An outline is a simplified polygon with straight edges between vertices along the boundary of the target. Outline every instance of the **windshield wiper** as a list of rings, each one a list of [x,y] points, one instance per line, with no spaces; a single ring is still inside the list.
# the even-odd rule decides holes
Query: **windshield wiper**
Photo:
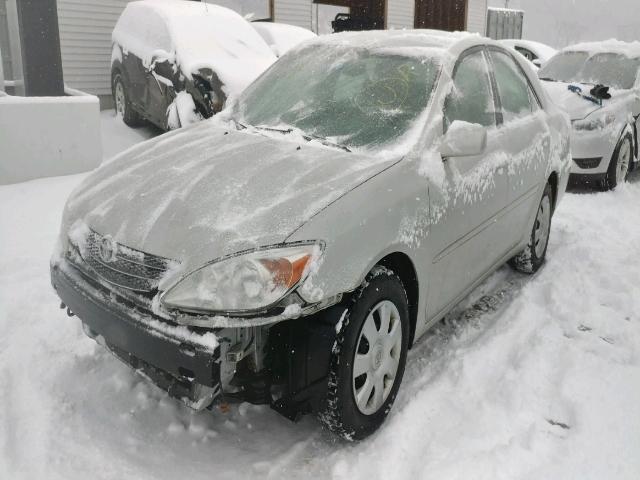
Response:
[[[555,82],[556,80],[550,77],[540,77],[539,80],[544,81]]]
[[[592,96],[587,95],[583,93],[582,88],[576,85],[570,85],[567,87],[569,91],[575,93],[585,100],[595,104],[599,106],[602,106],[602,98],[595,98]],[[589,93],[593,94],[593,90]]]
[[[248,128],[248,126],[240,122],[235,119],[232,118],[231,120],[233,121],[238,129],[239,130],[244,130]]]
[[[326,146],[330,146],[338,148],[348,152],[352,152],[348,147],[331,141],[325,137],[318,135],[305,133],[301,135],[308,141],[315,140],[321,143]]]
[[[293,132],[293,128],[283,128],[264,126],[253,126],[253,128],[255,128],[259,130],[270,131],[284,134],[288,134]]]
[[[331,141],[325,137],[319,135],[300,132],[300,134],[306,141],[310,141],[314,140],[318,141],[324,145],[333,147],[341,149],[348,152],[351,152],[351,149],[343,145],[341,145]],[[281,133],[282,134],[288,134],[292,133],[297,130],[291,127],[283,128],[274,127],[268,126],[259,126],[251,125],[251,127],[258,130]],[[237,121],[235,121],[237,125],[241,126],[244,130],[249,127]]]

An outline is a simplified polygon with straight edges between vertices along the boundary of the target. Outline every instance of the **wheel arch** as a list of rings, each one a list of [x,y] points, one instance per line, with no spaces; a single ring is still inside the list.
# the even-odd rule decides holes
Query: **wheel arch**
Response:
[[[553,205],[553,211],[555,211],[557,205],[559,189],[559,176],[556,171],[552,171],[548,178],[548,182],[552,188],[552,192],[553,198],[552,197]]]
[[[419,282],[417,272],[413,262],[407,254],[397,251],[388,254],[379,260],[376,264],[388,268],[397,274],[403,284],[407,296],[410,322],[410,327],[409,346],[413,345],[417,323],[419,307]]]

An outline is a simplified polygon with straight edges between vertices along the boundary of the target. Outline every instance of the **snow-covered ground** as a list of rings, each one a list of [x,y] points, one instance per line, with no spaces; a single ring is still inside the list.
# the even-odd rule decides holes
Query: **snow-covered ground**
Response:
[[[555,217],[547,265],[532,279],[503,268],[490,278],[448,321],[438,326],[411,351],[405,378],[391,416],[380,432],[358,445],[335,440],[310,417],[294,425],[267,408],[244,404],[212,412],[192,413],[143,380],[83,335],[77,318],[67,318],[49,284],[48,263],[65,199],[83,175],[33,181],[0,188],[0,479],[141,479],[210,478],[463,479],[640,479],[640,239],[640,175],[614,193],[567,194]],[[103,114],[105,149],[107,156],[154,133],[147,129],[129,130],[107,114]]]

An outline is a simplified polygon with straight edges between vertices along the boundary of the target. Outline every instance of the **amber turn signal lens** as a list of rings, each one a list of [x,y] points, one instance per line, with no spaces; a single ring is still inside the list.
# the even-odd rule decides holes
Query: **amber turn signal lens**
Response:
[[[271,274],[274,283],[274,287],[283,287],[289,289],[299,282],[311,257],[309,253],[292,260],[286,258],[270,259],[261,259],[260,262]]]

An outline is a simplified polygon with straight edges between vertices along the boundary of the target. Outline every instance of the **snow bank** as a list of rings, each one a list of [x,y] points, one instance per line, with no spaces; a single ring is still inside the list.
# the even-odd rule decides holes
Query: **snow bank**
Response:
[[[53,245],[64,200],[82,176],[56,178],[0,187],[0,232],[0,252],[0,440],[0,478],[70,480],[162,479],[265,478],[371,480],[375,479],[468,478],[479,480],[577,479],[586,480],[637,480],[640,476],[637,441],[640,428],[640,298],[637,285],[640,269],[632,244],[640,239],[640,176],[614,192],[566,196],[555,215],[547,263],[535,277],[522,276],[504,268],[494,275],[445,323],[440,325],[410,352],[405,378],[388,421],[379,433],[358,445],[347,445],[326,434],[310,416],[295,425],[267,408],[244,404],[194,413],[137,375],[84,335],[76,318],[67,318],[50,286],[48,276],[49,245]]]

